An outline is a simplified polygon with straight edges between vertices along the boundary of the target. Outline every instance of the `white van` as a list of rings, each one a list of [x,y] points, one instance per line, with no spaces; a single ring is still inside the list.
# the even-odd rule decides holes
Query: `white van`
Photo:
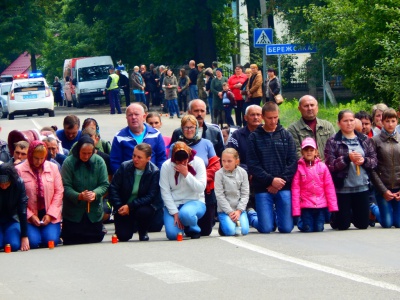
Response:
[[[75,62],[75,67],[73,70],[72,83],[75,87],[75,95],[76,101],[75,105],[79,108],[81,108],[85,105],[91,103],[107,103],[106,98],[103,94],[109,74],[109,68],[113,66],[113,62],[111,56],[100,56],[96,57],[79,58]]]

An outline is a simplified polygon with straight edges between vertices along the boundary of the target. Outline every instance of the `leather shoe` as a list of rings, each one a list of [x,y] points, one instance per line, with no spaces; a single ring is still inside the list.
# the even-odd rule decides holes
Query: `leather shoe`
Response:
[[[147,233],[143,233],[145,234],[139,234],[139,240],[142,241],[149,241],[149,237]]]

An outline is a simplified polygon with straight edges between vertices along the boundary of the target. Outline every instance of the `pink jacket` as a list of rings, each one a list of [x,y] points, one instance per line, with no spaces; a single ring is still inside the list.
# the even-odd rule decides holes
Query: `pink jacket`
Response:
[[[47,214],[52,217],[52,223],[57,223],[61,221],[61,215],[63,196],[64,189],[61,176],[57,165],[46,160],[43,166],[43,171],[41,175],[44,189],[44,193],[46,213]],[[16,166],[18,173],[25,183],[26,193],[28,197],[27,217],[28,221],[32,215],[38,215],[37,206],[37,185],[36,176],[30,167],[28,160],[25,160],[24,162]]]
[[[335,189],[330,173],[326,165],[317,158],[315,159],[314,166],[310,167],[306,167],[306,163],[302,157],[298,162],[298,168],[292,183],[292,216],[301,216],[301,208],[323,208],[328,207],[329,212],[338,211],[337,200]]]

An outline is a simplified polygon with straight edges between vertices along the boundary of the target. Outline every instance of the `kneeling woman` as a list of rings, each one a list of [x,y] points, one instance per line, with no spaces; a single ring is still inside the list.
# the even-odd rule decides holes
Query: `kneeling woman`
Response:
[[[195,151],[191,149],[183,142],[176,142],[172,151],[171,159],[168,159],[162,166],[160,174],[160,181],[161,195],[164,202],[164,222],[167,238],[170,240],[175,240],[178,234],[184,231],[187,236],[196,239],[200,238],[200,228],[198,225],[198,221],[204,214],[206,210],[204,195],[204,190],[206,186],[207,180],[205,165],[201,158],[195,157]]]
[[[377,157],[371,141],[367,136],[355,131],[355,118],[353,113],[349,110],[341,110],[338,115],[338,125],[340,129],[334,136],[328,139],[325,149],[325,164],[327,165],[332,176],[336,191],[339,211],[332,214],[331,225],[333,229],[345,230],[349,228],[352,222],[357,229],[367,229],[369,225],[369,178],[368,174],[377,164]]]
[[[132,160],[123,162],[113,177],[109,190],[109,199],[111,203],[116,211],[114,222],[116,235],[120,241],[127,241],[132,238],[134,232],[139,231],[139,241],[148,241],[149,238],[147,233],[151,222],[156,210],[162,207],[159,184],[160,172],[156,165],[151,162],[152,149],[150,145],[145,143],[141,143],[134,148]]]
[[[41,141],[32,141],[28,150],[28,159],[16,167],[19,174],[24,181],[28,200],[27,219],[28,217],[28,236],[30,243],[30,248],[34,249],[40,246],[47,246],[49,241],[53,241],[56,246],[59,242],[60,232],[61,213],[64,187],[63,189],[61,176],[57,165],[51,162],[46,160],[48,152],[46,144]]]
[[[12,251],[19,251],[17,250],[28,251],[30,248],[27,233],[27,205],[28,199],[26,195],[24,182],[19,176],[13,165],[14,164],[6,163],[0,165],[0,249],[4,248],[9,243]]]
[[[102,242],[105,233],[103,230],[102,219],[103,215],[102,198],[107,191],[109,185],[106,165],[103,159],[95,153],[94,155],[95,148],[93,140],[88,135],[83,135],[72,150],[72,155],[65,160],[61,171],[64,187],[64,198],[62,214],[63,220],[62,237],[65,245]]]

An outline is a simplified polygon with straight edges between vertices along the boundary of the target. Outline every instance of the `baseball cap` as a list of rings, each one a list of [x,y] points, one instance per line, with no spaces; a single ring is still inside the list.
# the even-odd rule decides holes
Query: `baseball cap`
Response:
[[[311,147],[315,149],[317,149],[316,144],[313,138],[308,137],[304,139],[301,145],[301,149],[303,149],[307,147]]]

